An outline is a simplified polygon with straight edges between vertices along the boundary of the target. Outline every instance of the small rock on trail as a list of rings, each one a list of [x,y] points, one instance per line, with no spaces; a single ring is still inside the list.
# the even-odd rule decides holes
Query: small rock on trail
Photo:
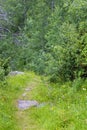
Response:
[[[31,91],[33,89],[31,88],[26,88],[25,91]]]
[[[22,95],[24,98],[27,94],[28,93],[23,93]]]
[[[36,101],[34,100],[30,101],[32,100],[18,100],[18,108],[22,110],[25,110],[30,108],[31,107],[36,106],[36,107],[40,104]]]
[[[12,76],[18,75],[20,75],[24,74],[24,72],[18,71],[12,71],[8,74]]]

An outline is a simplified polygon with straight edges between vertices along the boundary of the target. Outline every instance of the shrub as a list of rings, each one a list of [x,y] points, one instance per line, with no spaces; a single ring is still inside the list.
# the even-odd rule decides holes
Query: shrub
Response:
[[[9,58],[7,59],[1,59],[0,57],[0,81],[4,81],[5,80],[5,76],[7,76],[10,70],[9,63]]]

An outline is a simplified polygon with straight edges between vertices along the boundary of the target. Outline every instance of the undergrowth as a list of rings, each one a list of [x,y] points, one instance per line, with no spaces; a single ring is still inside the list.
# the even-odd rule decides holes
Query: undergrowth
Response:
[[[9,77],[7,79],[7,87],[5,84],[5,87],[0,87],[0,130],[22,130],[26,123],[27,128],[24,129],[27,130],[74,130],[86,130],[87,128],[87,80],[77,79],[72,82],[67,82],[63,84],[57,84],[47,83],[44,77],[44,80],[41,80],[40,76],[37,76],[33,73],[25,73],[27,74],[17,76]],[[19,97],[21,97],[22,94],[27,86],[29,86],[29,82],[30,83],[30,87],[34,87],[33,88],[25,98],[27,100],[36,100],[41,104],[37,107],[33,107],[27,110],[20,112],[17,107],[17,101]],[[18,114],[19,112],[19,117],[17,117],[17,112]],[[22,114],[21,116],[20,114],[21,112]]]

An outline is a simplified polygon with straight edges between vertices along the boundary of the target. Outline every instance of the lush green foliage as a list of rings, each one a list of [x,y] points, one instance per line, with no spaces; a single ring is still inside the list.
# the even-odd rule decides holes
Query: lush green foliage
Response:
[[[25,120],[30,130],[32,128],[32,124],[36,124],[34,125],[35,130],[87,130],[87,111],[86,113],[87,105],[87,95],[86,97],[87,83],[86,79],[87,77],[87,0],[25,0],[0,0],[0,97],[1,101],[0,106],[0,130],[8,130],[10,129],[15,130],[19,130],[23,129],[22,126],[23,126],[25,130]],[[31,96],[28,95],[26,98],[31,99],[35,99],[40,102],[48,102],[44,106],[37,108],[33,108],[27,111],[23,112],[23,122],[20,121],[20,116],[16,120],[16,112],[18,112],[15,106],[15,99],[18,99],[19,94],[22,92],[27,81],[31,79],[35,81],[35,86],[34,90],[30,92]],[[51,82],[58,82],[62,81],[62,85],[60,84],[47,84],[38,77],[31,73],[31,74],[14,77],[8,77],[6,81],[6,76],[8,75],[10,68],[13,70],[29,70],[34,71],[39,74],[47,75]],[[31,124],[31,126],[28,125]]]
[[[52,81],[57,81],[58,79],[67,80],[72,80],[79,76],[82,77],[86,77],[87,75],[86,68],[87,70],[87,19],[86,21],[87,13],[87,4],[86,0],[71,0],[63,1],[65,0],[59,1],[55,0],[48,0],[48,2],[45,0],[39,1],[41,0],[35,0],[37,1],[32,0],[32,2],[27,0],[25,1],[7,0],[9,1],[2,1],[2,4],[4,9],[7,13],[8,19],[8,27],[11,33],[8,37],[9,38],[9,42],[4,41],[4,43],[0,46],[1,50],[3,50],[5,55],[12,57],[11,61],[11,65],[13,69],[24,69],[33,70],[39,73],[44,74],[50,75],[51,82]],[[6,51],[2,49],[4,44],[8,49],[7,51]],[[6,25],[2,25],[5,26],[6,28]]]
[[[0,59],[0,83],[3,81],[5,80],[5,76],[7,76],[10,70],[9,63],[9,59]],[[0,84],[0,85],[1,85],[2,84]]]

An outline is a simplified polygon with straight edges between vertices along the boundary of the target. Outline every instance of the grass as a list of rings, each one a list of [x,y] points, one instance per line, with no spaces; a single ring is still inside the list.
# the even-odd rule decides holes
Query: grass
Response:
[[[0,130],[18,130],[16,124],[15,112],[17,111],[16,104],[16,100],[17,100],[19,95],[23,92],[24,86],[26,86],[28,82],[32,79],[33,75],[33,73],[31,74],[26,74],[22,76],[23,75],[18,76],[8,77],[6,82],[7,82],[5,86],[4,87],[0,86]]]
[[[29,72],[24,75],[9,77],[7,79],[7,86],[3,88],[0,88],[0,130],[86,130],[87,128],[87,81],[84,81],[80,79],[76,79],[73,83],[69,82],[62,84],[51,84],[46,82],[45,77],[43,81],[40,76],[38,76],[31,72]],[[17,101],[18,99],[34,100],[38,100],[39,104],[42,104],[37,107],[33,107],[27,110],[19,110],[17,107]],[[31,91],[27,92],[27,94],[24,98],[22,95],[25,91],[25,88],[31,88]]]

